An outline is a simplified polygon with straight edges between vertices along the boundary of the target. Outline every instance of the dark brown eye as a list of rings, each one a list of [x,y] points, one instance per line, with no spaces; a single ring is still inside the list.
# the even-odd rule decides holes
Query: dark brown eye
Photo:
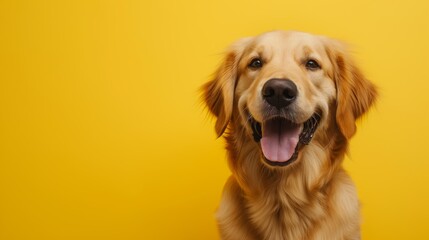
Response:
[[[320,65],[314,60],[308,60],[305,65],[305,66],[308,70],[312,70],[312,71],[316,70],[321,69]]]
[[[255,70],[261,68],[262,68],[263,64],[262,60],[259,58],[254,58],[256,59],[252,59],[248,66],[250,68]]]

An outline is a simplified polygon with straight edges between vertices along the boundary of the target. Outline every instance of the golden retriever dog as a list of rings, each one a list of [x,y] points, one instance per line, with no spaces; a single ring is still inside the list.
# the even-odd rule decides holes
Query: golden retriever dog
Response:
[[[354,184],[342,166],[350,138],[356,133],[355,121],[371,107],[377,96],[376,87],[367,80],[351,59],[344,45],[336,40],[300,32],[273,31],[257,36],[239,40],[230,47],[223,62],[215,74],[214,79],[203,86],[203,100],[216,119],[215,129],[218,135],[225,137],[228,161],[232,174],[225,186],[217,216],[221,239],[243,239],[247,240],[278,239],[360,239],[360,206]]]

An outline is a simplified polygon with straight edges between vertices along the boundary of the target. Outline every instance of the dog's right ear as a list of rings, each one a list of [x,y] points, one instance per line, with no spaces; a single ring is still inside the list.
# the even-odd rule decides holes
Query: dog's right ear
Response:
[[[334,76],[337,92],[337,96],[336,101],[337,103],[336,118],[339,129],[344,136],[349,139],[355,134],[356,130],[355,121],[365,113],[373,105],[377,98],[377,87],[367,79],[355,64],[348,53],[345,44],[335,40],[329,40],[326,49],[334,66]]]
[[[203,100],[210,111],[217,118],[215,128],[218,137],[220,137],[225,131],[231,118],[233,109],[234,95],[236,84],[238,77],[238,63],[247,44],[250,38],[246,38],[238,41],[233,44],[228,51],[222,63],[215,73],[213,79],[201,87]]]

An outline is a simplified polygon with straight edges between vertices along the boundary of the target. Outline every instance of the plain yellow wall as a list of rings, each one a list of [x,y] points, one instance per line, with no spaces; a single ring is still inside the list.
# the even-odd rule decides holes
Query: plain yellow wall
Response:
[[[350,157],[345,164],[357,185],[363,208],[363,239],[429,239],[429,139],[429,5],[428,1],[363,0],[357,1],[332,0],[318,1],[279,0],[273,1],[242,0],[238,1],[225,0],[209,1],[192,0],[162,1],[151,0],[133,1],[2,1],[0,5],[0,240],[25,239],[218,239],[214,215],[224,182],[229,174],[226,164],[222,140],[216,140],[212,122],[202,108],[198,98],[198,87],[205,82],[218,64],[225,48],[238,38],[276,29],[292,29],[322,34],[341,39],[351,44],[357,60],[367,76],[380,87],[381,96],[377,106],[359,125],[359,130],[351,145]]]

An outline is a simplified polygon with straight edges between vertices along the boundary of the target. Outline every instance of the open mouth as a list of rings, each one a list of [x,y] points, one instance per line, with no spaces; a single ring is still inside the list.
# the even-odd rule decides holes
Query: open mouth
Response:
[[[267,120],[262,123],[257,122],[253,117],[250,117],[250,121],[255,141],[260,142],[260,144],[265,161],[270,165],[277,166],[285,166],[290,164],[297,159],[299,151],[303,145],[309,144],[320,121],[321,117],[318,113],[314,113],[308,120],[303,123],[295,123],[283,117],[278,117]]]

